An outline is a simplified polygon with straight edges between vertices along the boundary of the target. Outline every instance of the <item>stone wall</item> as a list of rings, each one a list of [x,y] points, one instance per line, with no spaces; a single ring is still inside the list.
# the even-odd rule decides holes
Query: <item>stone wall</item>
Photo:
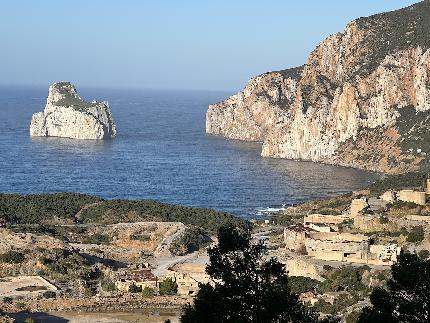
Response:
[[[305,230],[301,230],[296,228],[290,228],[286,227],[288,228],[284,228],[284,241],[287,249],[295,251],[299,251],[303,249],[305,246]]]
[[[303,258],[296,258],[292,259],[288,259],[286,262],[286,267],[289,276],[300,276],[307,277],[321,281],[324,281],[324,278],[320,275],[321,269],[320,267]]]
[[[356,199],[352,200],[350,208],[350,217],[354,218],[356,216],[362,211],[369,206],[366,199],[364,198],[359,198],[361,199]]]
[[[426,201],[426,199],[425,192],[422,192],[410,190],[402,190],[398,192],[397,196],[398,200],[407,202],[411,202],[420,205],[425,205]]]

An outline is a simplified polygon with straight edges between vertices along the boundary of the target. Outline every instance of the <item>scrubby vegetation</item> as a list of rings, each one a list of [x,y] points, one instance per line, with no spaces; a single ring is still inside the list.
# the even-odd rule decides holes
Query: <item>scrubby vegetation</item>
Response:
[[[288,280],[288,285],[291,290],[292,293],[298,294],[311,291],[311,292],[315,292],[315,291],[320,289],[320,282],[314,279],[308,277],[298,276],[290,276]]]
[[[414,226],[409,232],[407,236],[407,241],[410,242],[414,243],[421,242],[424,238],[424,231],[423,226]]]
[[[131,284],[129,287],[128,291],[131,293],[137,293],[142,292],[142,286],[138,286],[134,284]]]
[[[56,194],[24,195],[12,194],[0,194],[0,218],[5,222],[15,224],[52,224],[57,220],[65,221],[67,223],[73,223],[76,221],[75,216],[83,207],[89,204],[101,201],[99,198],[91,196],[74,193],[58,193]]]
[[[402,253],[399,258],[399,261],[393,265],[391,269],[392,277],[388,280],[386,288],[375,288],[370,297],[372,306],[364,308],[359,318],[358,322],[362,323],[375,322],[428,322],[430,311],[430,300],[429,296],[430,284],[430,261],[421,259],[416,254]]]
[[[418,172],[409,172],[401,174],[392,175],[388,175],[372,184],[368,187],[372,196],[378,196],[388,190],[393,189],[397,189],[397,190],[406,188],[415,187],[419,188],[423,186],[423,182],[427,173],[425,170]]]
[[[108,235],[104,234],[96,233],[92,235],[85,238],[82,242],[86,244],[109,244],[111,240],[111,239]]]
[[[153,221],[165,221],[181,222],[187,225],[194,225],[202,228],[210,232],[215,232],[221,225],[230,224],[238,226],[249,225],[245,221],[228,214],[209,209],[172,205],[149,200],[105,200],[97,197],[74,193],[58,193],[54,194],[29,195],[25,196],[14,194],[0,194],[0,220],[11,226],[21,226],[22,230],[26,228],[53,235],[61,235],[58,229],[52,226],[56,224],[91,223],[112,224],[122,222]]]
[[[16,251],[11,250],[5,253],[1,254],[0,255],[0,263],[18,264],[23,262],[25,259],[25,257],[23,253]]]
[[[43,293],[43,297],[47,299],[56,298],[56,293],[53,291],[47,291]]]
[[[382,61],[386,56],[397,51],[420,46],[424,50],[430,47],[430,41],[428,35],[428,31],[430,27],[430,3],[427,1],[423,1],[408,8],[376,15],[366,18],[361,18],[356,21],[359,29],[368,31],[368,35],[360,42],[360,48],[367,49],[365,55],[357,55],[358,61],[357,63],[361,66],[357,73],[361,75],[366,75],[374,70]]]
[[[155,290],[154,289],[149,287],[145,287],[144,289],[143,287],[142,293],[143,297],[147,298],[151,298],[154,297],[155,293]]]
[[[183,235],[182,235],[170,245],[169,249],[172,254],[181,256],[198,250],[209,244],[212,240],[204,230],[198,227],[192,227],[186,229]]]
[[[326,276],[326,280],[322,283],[320,285],[323,291],[328,292],[347,291],[351,293],[357,293],[366,292],[367,290],[366,286],[362,283],[362,276],[364,272],[371,269],[365,265],[360,267],[350,266],[344,266],[340,268],[336,269],[332,269],[328,271]]]
[[[170,277],[166,278],[159,284],[159,294],[162,295],[176,295],[178,290],[178,286]]]
[[[109,292],[113,292],[117,290],[117,288],[113,281],[105,278],[101,280],[100,285],[103,291]]]

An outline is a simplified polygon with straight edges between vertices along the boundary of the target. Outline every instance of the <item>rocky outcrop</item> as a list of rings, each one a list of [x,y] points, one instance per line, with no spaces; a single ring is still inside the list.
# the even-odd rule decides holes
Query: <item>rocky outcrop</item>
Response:
[[[260,75],[250,80],[244,90],[222,102],[209,106],[206,118],[206,132],[230,138],[263,142],[262,156],[308,160],[387,172],[403,172],[417,168],[428,160],[425,142],[430,132],[421,122],[428,118],[427,113],[430,109],[430,39],[427,35],[430,27],[430,1],[425,1],[410,7],[396,11],[358,19],[348,24],[344,32],[330,36],[314,49],[303,67]]]
[[[74,86],[68,82],[59,82],[50,86],[46,105],[44,111],[33,114],[30,127],[30,136],[45,136],[62,137],[78,139],[105,139],[114,138],[116,134],[116,127],[108,103],[95,101],[87,102],[80,98]]]

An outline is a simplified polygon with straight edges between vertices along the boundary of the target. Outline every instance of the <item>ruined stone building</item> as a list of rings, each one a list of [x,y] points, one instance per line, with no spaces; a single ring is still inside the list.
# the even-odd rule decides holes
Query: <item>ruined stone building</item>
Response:
[[[154,289],[158,287],[158,277],[154,276],[150,269],[146,269],[132,270],[128,268],[120,270],[114,273],[114,282],[118,290],[123,291],[129,291],[129,288],[132,284],[142,288],[149,287]]]

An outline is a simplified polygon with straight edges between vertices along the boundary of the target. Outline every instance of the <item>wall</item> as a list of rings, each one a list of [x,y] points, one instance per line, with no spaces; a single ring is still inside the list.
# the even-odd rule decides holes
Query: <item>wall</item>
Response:
[[[425,192],[421,192],[410,190],[400,190],[398,194],[398,200],[399,200],[407,202],[411,202],[420,205],[425,205],[426,199]]]

